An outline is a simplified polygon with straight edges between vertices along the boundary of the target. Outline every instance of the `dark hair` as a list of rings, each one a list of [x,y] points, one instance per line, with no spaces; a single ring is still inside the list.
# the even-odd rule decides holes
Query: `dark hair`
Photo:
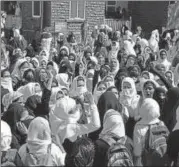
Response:
[[[89,166],[93,166],[93,163],[95,155],[95,147],[91,139],[90,139],[86,137],[81,137],[83,138],[79,138],[72,144],[72,148],[70,152],[66,154],[65,163],[67,167],[72,167]]]
[[[151,81],[146,81],[144,84],[143,88],[145,88],[147,84],[152,84],[154,89],[156,89],[156,85]]]
[[[139,53],[137,54],[141,54],[142,50],[141,52],[141,45],[138,44],[134,46],[134,50],[138,49]]]
[[[113,89],[119,90],[114,86],[109,87],[106,91],[111,91]]]
[[[54,66],[53,61],[51,61],[47,63],[47,67],[49,65]]]

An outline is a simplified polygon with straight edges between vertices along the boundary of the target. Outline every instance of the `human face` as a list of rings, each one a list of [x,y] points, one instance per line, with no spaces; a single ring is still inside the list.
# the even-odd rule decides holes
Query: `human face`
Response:
[[[119,94],[116,88],[112,88],[111,90],[112,94],[113,92],[114,94],[118,100],[119,98]]]
[[[38,64],[37,62],[33,60],[31,63],[33,64],[34,68],[37,68]]]
[[[129,67],[134,65],[135,63],[135,59],[133,57],[129,57],[127,60],[127,62],[126,66]]]
[[[114,70],[116,69],[117,65],[117,60],[113,59],[111,61],[111,69]]]
[[[147,83],[144,87],[144,96],[147,98],[152,98],[153,96],[154,90],[155,92],[154,85],[151,83]]]
[[[46,56],[46,52],[44,51],[42,51],[40,55],[41,56]]]
[[[106,85],[105,87],[104,83],[102,83],[98,86],[97,91],[105,91],[106,89]]]
[[[56,100],[58,100],[64,97],[64,95],[62,91],[59,91],[56,96]]]
[[[4,72],[2,77],[5,78],[9,78],[10,76],[10,72],[8,71],[6,71]]]
[[[79,80],[78,82],[77,80],[77,87],[84,87],[85,84],[83,80]]]
[[[24,100],[22,95],[18,100],[17,102],[21,105],[24,106]]]
[[[69,58],[70,61],[75,61],[75,60],[74,56],[70,55]]]
[[[29,64],[27,62],[22,65],[24,66],[21,66],[20,71],[22,77],[24,73],[28,68],[29,70]]]
[[[105,59],[103,55],[100,54],[98,57],[98,61],[99,65],[103,65],[105,63]]]
[[[128,82],[123,82],[123,89],[132,89],[132,87],[130,83]]]
[[[108,77],[105,78],[105,82],[113,82],[113,79],[112,78],[108,76]]]
[[[165,60],[167,57],[167,55],[165,51],[162,51],[160,54],[160,58],[163,60]]]
[[[159,98],[161,99],[165,99],[166,97],[166,95],[162,92],[159,93]]]
[[[90,60],[91,54],[92,53],[86,53],[85,58],[87,59],[85,60]]]
[[[45,69],[41,69],[40,74],[40,79],[42,82],[47,81],[48,77],[47,73],[46,73]]]
[[[35,87],[35,93],[37,93],[41,92],[41,88],[39,84],[36,84]]]
[[[68,96],[68,90],[64,88],[62,88],[62,90],[65,96]]]
[[[170,81],[172,81],[172,76],[171,72],[167,72],[165,75],[166,78]]]
[[[47,61],[42,61],[41,63],[41,67],[44,68],[46,68],[47,63],[45,62]]]

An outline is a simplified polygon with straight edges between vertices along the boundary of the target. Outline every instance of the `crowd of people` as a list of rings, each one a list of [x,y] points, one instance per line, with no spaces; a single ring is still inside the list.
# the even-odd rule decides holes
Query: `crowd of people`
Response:
[[[133,33],[124,25],[121,30],[115,31],[110,27],[106,25],[94,26],[90,37],[83,46],[77,43],[73,31],[68,34],[59,33],[56,41],[53,41],[57,45],[52,45],[52,36],[49,32],[42,32],[40,37],[29,42],[20,33],[19,29],[13,29],[13,35],[8,40],[5,36],[1,38],[1,166],[7,166],[128,166],[177,166],[179,163],[179,121],[179,30],[175,29],[171,30],[166,30],[161,33],[157,30],[151,31],[151,37],[147,40],[143,35],[143,31],[141,27],[137,27],[137,30]]]

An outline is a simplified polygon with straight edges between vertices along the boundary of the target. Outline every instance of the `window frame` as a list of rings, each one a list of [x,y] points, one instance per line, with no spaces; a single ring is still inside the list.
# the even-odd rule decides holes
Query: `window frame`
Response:
[[[41,1],[39,1],[40,3],[40,15],[34,15],[34,2],[36,1],[32,1],[32,17],[35,18],[40,18],[41,17],[41,13],[42,9]]]
[[[108,7],[115,7],[115,11],[116,13],[117,1],[115,1],[115,5],[108,5],[108,2],[112,2],[110,1],[106,1],[105,6],[105,17],[110,18],[112,18],[106,13],[108,13],[108,9],[107,11]]]
[[[79,6],[78,2],[80,1],[77,1],[77,17],[73,18],[72,16],[71,18],[71,11],[72,3],[71,5],[72,1],[70,1],[69,10],[69,19],[83,19],[84,21],[86,14],[85,16],[86,8],[86,1],[82,1],[84,2],[84,17],[82,18],[78,16],[79,14],[78,10]]]

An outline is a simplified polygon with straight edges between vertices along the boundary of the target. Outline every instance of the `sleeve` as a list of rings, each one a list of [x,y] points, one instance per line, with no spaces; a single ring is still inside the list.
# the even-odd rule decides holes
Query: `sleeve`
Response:
[[[98,110],[96,105],[94,104],[93,103],[90,107],[91,117],[90,123],[82,125],[83,124],[78,124],[76,128],[77,134],[78,135],[80,136],[81,135],[87,134],[92,132],[95,131],[100,128],[101,124],[100,125],[100,120]]]
[[[94,92],[95,87],[98,82],[99,72],[97,71],[95,71],[93,79],[93,87],[92,92]]]
[[[134,151],[134,156],[139,157],[141,156],[142,152],[142,142],[141,138],[142,140],[140,130],[138,125],[136,125],[134,129],[133,137]]]

